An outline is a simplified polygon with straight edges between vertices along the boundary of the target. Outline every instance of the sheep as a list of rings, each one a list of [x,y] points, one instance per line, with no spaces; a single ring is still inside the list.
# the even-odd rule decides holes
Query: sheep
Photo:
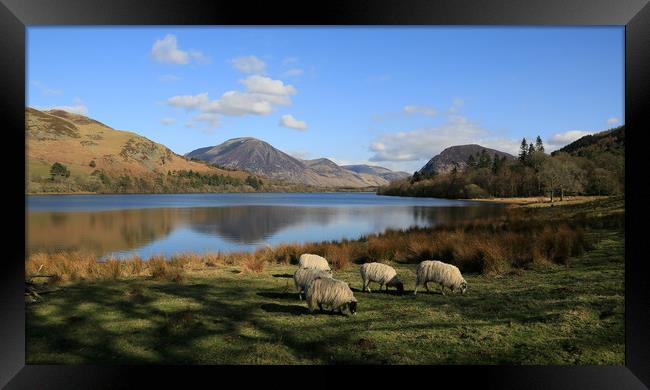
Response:
[[[332,277],[331,273],[324,271],[314,269],[304,268],[298,268],[295,272],[293,277],[296,288],[298,291],[299,299],[302,300],[302,295],[300,294],[305,292],[309,283],[317,277],[330,278]]]
[[[357,308],[357,301],[347,283],[331,278],[315,278],[309,285],[307,289],[306,296],[309,312],[312,314],[316,306],[322,311],[323,305],[330,306],[332,311],[337,310],[343,314],[344,309],[347,307],[351,314],[355,315]]]
[[[467,288],[467,284],[460,271],[456,266],[435,260],[429,260],[423,261],[418,265],[416,276],[416,284],[414,292],[415,296],[417,293],[418,286],[423,283],[427,291],[429,291],[428,282],[432,281],[440,284],[442,294],[445,295],[444,289],[445,287],[450,288],[454,292],[457,288],[464,294]]]
[[[299,268],[308,268],[332,272],[326,259],[320,256],[312,254],[302,254],[299,259]]]
[[[399,293],[402,293],[404,289],[403,283],[397,275],[394,268],[385,264],[375,262],[363,264],[360,268],[361,277],[363,281],[363,286],[362,291],[368,290],[370,292],[369,284],[371,281],[379,283],[380,287],[379,288],[380,291],[385,284],[387,291],[389,287],[395,287]]]

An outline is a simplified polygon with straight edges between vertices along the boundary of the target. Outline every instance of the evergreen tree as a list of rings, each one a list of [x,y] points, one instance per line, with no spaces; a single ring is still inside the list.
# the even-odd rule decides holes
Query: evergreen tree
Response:
[[[469,167],[475,167],[476,165],[476,160],[473,154],[469,156],[467,163]]]
[[[527,158],[528,148],[528,144],[525,138],[523,138],[521,143],[519,155],[519,160],[523,163],[525,162]]]
[[[534,146],[532,142],[529,145],[527,156],[527,160],[531,160],[530,159],[535,152],[536,151]]]
[[[543,153],[545,151],[541,137],[538,135],[536,139],[535,151],[536,150],[537,152],[541,152]]]

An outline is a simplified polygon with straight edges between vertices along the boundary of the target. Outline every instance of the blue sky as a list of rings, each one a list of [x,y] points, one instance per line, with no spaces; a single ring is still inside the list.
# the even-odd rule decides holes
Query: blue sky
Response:
[[[515,154],[522,137],[529,139],[540,134],[550,151],[586,134],[624,124],[624,27],[275,27],[166,27],[29,27],[27,37],[27,106],[43,109],[58,107],[87,115],[117,129],[133,131],[182,153],[244,135],[259,138],[299,158],[328,157],[339,163],[368,163],[413,172],[446,147],[474,142]]]

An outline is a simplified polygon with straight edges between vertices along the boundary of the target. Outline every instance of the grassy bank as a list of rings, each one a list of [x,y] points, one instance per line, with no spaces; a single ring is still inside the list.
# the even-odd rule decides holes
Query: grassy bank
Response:
[[[518,197],[504,198],[500,197],[490,198],[481,198],[467,199],[472,201],[492,203],[504,203],[532,207],[541,207],[560,206],[592,202],[598,200],[607,199],[609,196],[565,196],[563,201],[559,198],[555,198],[552,203],[550,197]]]
[[[227,265],[187,271],[182,281],[161,280],[145,277],[65,284],[62,290],[44,296],[42,301],[27,306],[27,364],[65,363],[166,363],[321,364],[325,363],[460,364],[624,364],[624,337],[623,234],[602,231],[587,234],[595,243],[593,250],[571,260],[571,267],[553,266],[538,270],[523,270],[498,278],[474,274],[465,275],[471,289],[464,295],[441,295],[437,292],[398,296],[379,292],[362,293],[357,266],[337,272],[335,276],[350,283],[360,304],[357,316],[332,315],[328,313],[309,315],[304,301],[298,300],[289,277],[295,265],[270,265],[260,273],[243,272],[242,266]],[[414,265],[394,264],[409,294],[414,286]]]

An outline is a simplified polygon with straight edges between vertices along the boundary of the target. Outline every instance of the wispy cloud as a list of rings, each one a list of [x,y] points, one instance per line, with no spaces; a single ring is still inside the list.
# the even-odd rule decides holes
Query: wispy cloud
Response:
[[[87,115],[89,110],[87,106],[83,102],[82,100],[77,97],[74,100],[72,105],[63,105],[47,107],[39,108],[45,110],[61,110],[76,114],[83,115]]]
[[[285,66],[289,66],[293,64],[295,64],[299,62],[299,59],[296,57],[287,57],[282,60],[282,65]]]
[[[48,96],[62,95],[63,94],[63,90],[57,89],[53,89],[48,87],[42,83],[38,81],[32,81],[31,84],[37,88],[43,95]]]
[[[168,117],[167,117],[160,119],[160,123],[164,125],[171,125],[175,123],[176,123],[176,119]]]
[[[281,117],[279,124],[282,126],[298,130],[303,131],[307,130],[308,126],[306,122],[298,120],[291,115],[290,114],[286,114]]]
[[[164,38],[156,40],[150,52],[150,55],[153,60],[157,62],[169,64],[187,64],[191,61],[201,63],[205,63],[209,62],[208,58],[201,52],[197,50],[193,50],[185,51],[179,48],[176,36],[168,33]]]
[[[433,117],[437,115],[438,113],[434,108],[429,106],[409,105],[405,106],[403,111],[408,114],[420,114]]]
[[[255,73],[260,74],[266,72],[266,63],[253,55],[243,56],[232,59],[230,62],[234,68],[241,72],[246,73]]]
[[[607,124],[610,125],[615,125],[619,123],[620,123],[620,118],[616,117],[612,117],[612,118],[607,119]]]
[[[282,77],[286,78],[291,77],[296,77],[300,76],[304,74],[304,70],[300,68],[293,68],[286,71],[282,74]]]

